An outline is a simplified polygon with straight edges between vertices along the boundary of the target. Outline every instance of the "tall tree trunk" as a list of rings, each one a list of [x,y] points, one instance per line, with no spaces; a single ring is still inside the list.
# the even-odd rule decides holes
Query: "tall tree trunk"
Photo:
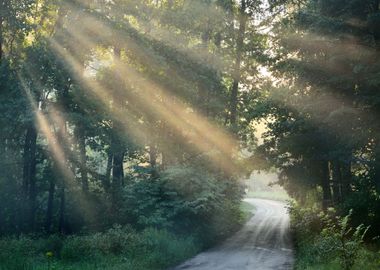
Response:
[[[29,220],[27,222],[29,230],[33,231],[34,229],[35,218],[36,208],[36,197],[37,193],[36,186],[36,163],[37,165],[36,155],[37,132],[32,122],[27,129],[24,145],[23,168],[23,188],[24,198],[28,198],[28,205],[26,208],[27,212],[25,216]]]
[[[68,177],[66,171],[61,171],[60,174],[61,179],[60,188],[60,199],[59,216],[58,231],[63,234],[66,233],[66,223],[65,214],[66,202],[65,193],[67,177]],[[70,83],[67,83],[62,90],[62,94],[58,98],[57,102],[60,106],[61,112],[69,112],[69,95]],[[68,135],[66,118],[60,125],[61,135],[64,139]],[[64,156],[67,157],[67,155],[70,151],[69,145],[65,145],[62,147],[64,152]],[[65,160],[66,167],[69,168],[68,160]],[[66,82],[71,82],[68,78]]]
[[[237,39],[236,44],[236,56],[234,68],[233,73],[233,82],[231,90],[230,103],[230,124],[235,131],[237,127],[237,115],[238,99],[238,95],[239,85],[241,77],[241,68],[242,56],[244,44],[245,33],[247,21],[248,17],[246,13],[246,0],[241,0],[240,12],[239,16],[239,27]]]
[[[323,195],[322,202],[323,209],[326,210],[331,203],[331,197],[332,199],[331,193],[330,180],[329,173],[328,162],[326,161],[321,161],[320,174],[320,178]]]
[[[65,190],[64,183],[62,183],[62,185],[60,189],[60,200],[59,215],[58,232],[62,234],[66,233],[66,229],[65,210]]]
[[[113,178],[112,185],[115,192],[117,192],[122,187],[124,172],[123,173],[123,168],[124,152],[122,151],[117,151],[114,153],[113,160],[113,172],[112,170]]]
[[[29,196],[30,210],[29,225],[32,231],[34,231],[35,227],[35,217],[37,208],[36,201],[37,194],[36,181],[36,163],[37,165],[36,156],[36,145],[37,133],[33,127],[34,131],[32,135],[30,150],[31,159],[30,168],[30,179]]]
[[[1,63],[3,56],[3,38],[4,34],[3,33],[4,31],[3,26],[4,18],[5,4],[5,0],[0,0],[0,63]]]
[[[374,177],[375,187],[378,194],[380,194],[380,145],[377,145],[377,146],[374,151],[375,151],[374,156],[375,161],[374,164]]]
[[[204,89],[202,80],[198,80],[198,105],[202,113],[204,113],[207,117],[209,113],[208,105],[209,103],[209,93],[210,89],[205,88]],[[210,61],[208,54],[208,47],[210,39],[211,31],[211,29],[209,21],[208,21],[204,31],[201,36],[202,44],[202,50],[203,48],[202,54],[204,54],[204,62],[207,63]]]
[[[342,177],[342,187],[341,192],[342,190],[342,195],[343,199],[350,193],[351,189],[352,178],[351,165],[351,157],[344,162],[343,161],[341,165]]]
[[[107,162],[106,173],[103,185],[105,190],[108,191],[109,191],[111,184],[111,173],[113,166],[113,154],[111,150],[108,154]]]
[[[45,228],[46,232],[49,233],[51,232],[52,221],[53,215],[53,208],[55,189],[55,180],[51,178],[49,182],[48,200],[47,203],[46,217]]]
[[[151,175],[154,179],[155,178],[158,176],[157,173],[157,149],[156,145],[152,142],[149,147],[149,159],[151,170],[152,170]]]
[[[123,167],[124,153],[120,151],[115,151],[114,155],[113,156],[113,167],[112,172],[113,176],[112,180],[111,197],[112,195],[111,207],[112,215],[111,220],[117,220],[120,207],[119,206],[121,198],[121,192],[124,175],[123,171]]]
[[[3,19],[1,13],[1,6],[0,8],[0,63],[2,62],[3,54],[3,28],[2,23],[3,25]]]
[[[349,163],[344,163],[342,167],[342,193],[343,197],[345,197],[350,193],[351,187],[352,178],[351,167],[351,162],[347,162]]]
[[[333,183],[333,195],[334,203],[338,203],[341,202],[342,198],[341,190],[342,182],[342,178],[340,162],[337,160],[335,160],[331,162],[332,177]]]
[[[149,147],[149,159],[151,168],[154,169],[156,168],[157,160],[157,150],[155,145],[153,144],[155,143],[151,143]]]
[[[122,185],[124,176],[123,167],[124,153],[123,144],[119,138],[120,134],[118,131],[118,123],[114,123],[114,131],[111,148],[113,152],[113,166],[112,173],[113,177],[112,182],[112,186],[114,195],[119,192]],[[118,66],[121,60],[121,49],[117,44],[114,48],[114,57],[116,61],[116,69],[117,79],[122,82],[122,74],[120,74]],[[114,98],[116,109],[122,110],[123,106],[123,103],[121,99],[118,94],[123,90],[121,89],[117,89]],[[117,87],[124,87],[121,83]]]
[[[83,126],[81,125],[77,127],[78,135],[77,133],[79,149],[80,165],[79,167],[81,176],[82,188],[83,193],[87,194],[89,190],[88,175],[87,165],[86,146],[85,140],[86,140],[83,128]]]

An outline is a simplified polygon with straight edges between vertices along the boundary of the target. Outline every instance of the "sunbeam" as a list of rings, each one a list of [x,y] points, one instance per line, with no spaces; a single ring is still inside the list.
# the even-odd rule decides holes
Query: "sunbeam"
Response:
[[[222,155],[214,161],[219,164],[223,162],[223,166],[230,171],[233,171],[231,160],[231,154],[236,151],[237,142],[225,132],[210,123],[203,117],[196,113],[187,105],[177,97],[173,97],[168,94],[160,87],[155,83],[148,79],[143,77],[130,67],[116,59],[115,64],[117,68],[121,70],[122,77],[130,81],[133,87],[139,90],[137,95],[134,97],[133,102],[138,102],[139,112],[143,114],[148,113],[151,115],[157,114],[167,121],[168,124],[179,134],[185,134],[197,148],[202,151],[210,151],[210,149],[217,149]],[[72,68],[75,74],[81,74],[82,66],[76,58],[66,50],[55,40],[51,38],[50,42],[53,48]],[[83,77],[79,80],[85,80],[89,90],[93,91],[100,100],[106,105],[113,99],[107,92],[105,88],[94,81],[91,81]],[[91,40],[86,40],[81,33],[71,27],[67,30],[82,47],[95,48]],[[115,107],[116,111],[112,112],[118,119],[123,119],[126,112]],[[132,128],[125,130],[129,133],[133,130],[132,136],[136,138],[143,138],[143,134],[147,131],[136,134],[136,127]],[[160,102],[149,103],[153,93],[160,99]],[[131,121],[127,121],[126,125],[131,125]]]
[[[53,116],[54,120],[59,121],[54,123],[50,122],[39,107],[34,98],[29,87],[21,75],[18,73],[18,79],[34,113],[38,129],[47,141],[47,145],[53,159],[58,166],[63,181],[65,185],[73,194],[79,202],[79,207],[82,212],[84,217],[89,220],[95,220],[94,211],[83,195],[76,191],[75,175],[68,163],[67,153],[71,150],[66,150],[61,144],[60,137],[64,138],[64,141],[69,142],[70,140],[66,133],[60,135],[66,135],[66,138],[61,136],[59,137],[52,131],[52,127],[56,124],[61,128],[66,128],[65,120],[61,117]],[[60,133],[65,132],[60,129]]]

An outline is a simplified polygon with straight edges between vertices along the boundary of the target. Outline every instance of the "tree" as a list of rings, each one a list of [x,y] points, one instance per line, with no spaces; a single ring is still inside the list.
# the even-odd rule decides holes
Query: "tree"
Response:
[[[377,120],[378,114],[378,96],[379,80],[375,79],[379,69],[378,37],[374,28],[379,10],[379,1],[358,1],[352,0],[332,1],[306,1],[296,5],[291,1],[283,1],[281,10],[286,10],[287,14],[275,24],[274,31],[276,35],[272,41],[275,46],[276,56],[272,58],[271,67],[274,76],[281,81],[272,82],[264,87],[265,91],[259,103],[264,110],[256,114],[258,118],[270,119],[265,144],[259,148],[277,168],[281,169],[281,184],[301,202],[306,203],[311,191],[319,194],[319,202],[325,207],[334,206],[346,212],[348,207],[356,208],[359,204],[357,200],[359,194],[366,194],[375,205],[379,195],[370,195],[376,190],[377,176],[377,137],[379,133]],[[354,219],[357,223],[361,218],[358,210]],[[374,206],[370,211],[378,213],[378,206]],[[374,220],[367,219],[367,224],[373,224]]]

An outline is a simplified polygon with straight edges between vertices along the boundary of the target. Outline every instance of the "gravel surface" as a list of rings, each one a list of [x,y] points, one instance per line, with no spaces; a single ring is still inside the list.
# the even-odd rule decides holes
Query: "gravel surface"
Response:
[[[269,200],[259,199],[245,199],[256,207],[254,215],[239,232],[238,232],[219,246],[199,254],[193,258],[170,270],[180,270],[184,269],[189,270],[291,270],[293,267],[293,251],[289,229],[289,217],[284,203]]]

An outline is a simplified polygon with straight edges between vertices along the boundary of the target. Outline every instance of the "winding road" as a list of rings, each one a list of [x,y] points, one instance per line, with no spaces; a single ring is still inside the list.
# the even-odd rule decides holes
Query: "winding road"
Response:
[[[269,200],[257,199],[246,199],[244,200],[254,205],[256,209],[254,215],[240,231],[220,245],[205,252],[199,254],[193,258],[174,268],[171,270],[272,270],[291,270],[293,267],[293,252],[289,230],[289,217],[284,203]]]

